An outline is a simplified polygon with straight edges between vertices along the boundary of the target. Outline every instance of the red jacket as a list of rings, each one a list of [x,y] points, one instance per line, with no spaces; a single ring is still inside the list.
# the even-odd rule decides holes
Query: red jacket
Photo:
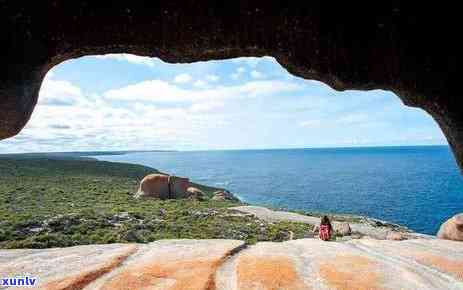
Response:
[[[329,225],[320,225],[319,230],[319,235],[320,239],[325,241],[330,240],[331,236],[331,229]]]

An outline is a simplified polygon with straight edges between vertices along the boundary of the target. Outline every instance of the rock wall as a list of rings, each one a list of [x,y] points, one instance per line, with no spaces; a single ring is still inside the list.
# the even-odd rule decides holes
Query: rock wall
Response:
[[[69,1],[63,0],[35,1],[2,0],[0,4],[0,46],[3,68],[0,72],[0,138],[10,137],[18,133],[29,119],[37,100],[38,93],[43,77],[50,68],[67,59],[91,54],[128,53],[158,57],[169,62],[189,62],[245,56],[273,55],[290,73],[304,78],[320,80],[338,90],[353,89],[386,89],[397,93],[406,105],[420,107],[432,115],[444,132],[461,167],[463,163],[463,118],[459,86],[461,46],[457,38],[460,34],[460,10],[457,3],[436,3],[401,1],[349,2],[256,0],[212,1],[145,0],[117,1],[110,4],[99,1]]]

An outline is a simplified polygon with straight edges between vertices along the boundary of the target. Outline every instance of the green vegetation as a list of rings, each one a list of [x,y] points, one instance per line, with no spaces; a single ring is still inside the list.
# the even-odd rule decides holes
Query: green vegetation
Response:
[[[137,189],[138,183],[147,173],[158,172],[151,168],[130,164],[106,162],[80,158],[47,158],[41,155],[32,157],[11,156],[0,156],[0,248],[37,248],[58,247],[98,243],[131,242],[148,242],[160,239],[181,238],[206,239],[215,238],[240,239],[253,243],[260,241],[281,241],[289,238],[290,231],[294,233],[294,238],[301,238],[311,231],[310,225],[284,222],[276,223],[269,223],[248,215],[238,213],[227,208],[239,203],[227,201],[214,201],[135,199],[131,196]],[[198,185],[209,197],[217,188]]]

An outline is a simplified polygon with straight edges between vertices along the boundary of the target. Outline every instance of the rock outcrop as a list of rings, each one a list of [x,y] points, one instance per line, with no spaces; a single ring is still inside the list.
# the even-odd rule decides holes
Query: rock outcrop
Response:
[[[195,200],[205,200],[206,198],[206,196],[204,192],[199,189],[195,187],[188,187],[187,189],[186,198],[187,198]]]
[[[140,183],[138,191],[136,194],[136,197],[149,197],[156,198],[165,199],[169,198],[169,180],[168,182],[169,177],[168,175],[158,174],[151,174],[144,177]]]
[[[76,289],[111,290],[155,289],[176,290],[208,290],[219,289],[223,290],[274,289],[292,290],[341,289],[424,289],[463,289],[463,243],[451,241],[418,239],[403,241],[394,241],[366,239],[354,240],[346,242],[325,242],[315,239],[301,239],[281,243],[263,242],[246,247],[240,240],[164,240],[146,244],[127,244],[95,245],[37,250],[0,250],[0,277],[27,275],[37,277],[39,286],[33,289],[52,290]]]
[[[175,176],[171,176],[162,174],[150,174],[145,176],[140,183],[138,191],[135,195],[137,197],[148,197],[164,199],[174,199],[185,198],[187,195],[187,189],[190,184],[189,179]]]
[[[389,240],[398,241],[402,240],[406,240],[407,238],[407,236],[402,233],[394,231],[389,231],[386,236],[386,239]]]
[[[441,225],[441,226],[437,234],[437,237],[441,239],[445,239],[457,241],[463,241],[463,213],[454,216]]]
[[[228,200],[233,201],[239,201],[239,199],[230,192],[226,190],[218,190],[213,193],[212,200],[219,201],[224,201]]]
[[[334,230],[337,235],[345,236],[347,235],[351,235],[352,231],[350,226],[349,223],[345,222],[339,222],[334,225]]]
[[[169,198],[174,199],[178,199],[187,197],[186,196],[187,190],[190,185],[189,179],[187,178],[175,176],[170,175],[168,180],[169,184]]]

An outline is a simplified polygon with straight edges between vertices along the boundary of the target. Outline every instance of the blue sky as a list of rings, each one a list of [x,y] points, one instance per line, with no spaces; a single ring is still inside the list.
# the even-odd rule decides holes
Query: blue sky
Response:
[[[394,93],[380,90],[337,92],[320,82],[298,78],[291,75],[271,57],[255,58],[240,58],[222,61],[201,62],[190,64],[167,64],[158,59],[121,54],[116,55],[90,56],[67,61],[53,68],[47,75],[42,85],[37,106],[30,121],[24,130],[15,137],[0,141],[0,152],[84,151],[89,150],[148,150],[163,149],[190,150],[276,148],[420,145],[447,144],[441,131],[429,115],[420,109],[405,107]]]

